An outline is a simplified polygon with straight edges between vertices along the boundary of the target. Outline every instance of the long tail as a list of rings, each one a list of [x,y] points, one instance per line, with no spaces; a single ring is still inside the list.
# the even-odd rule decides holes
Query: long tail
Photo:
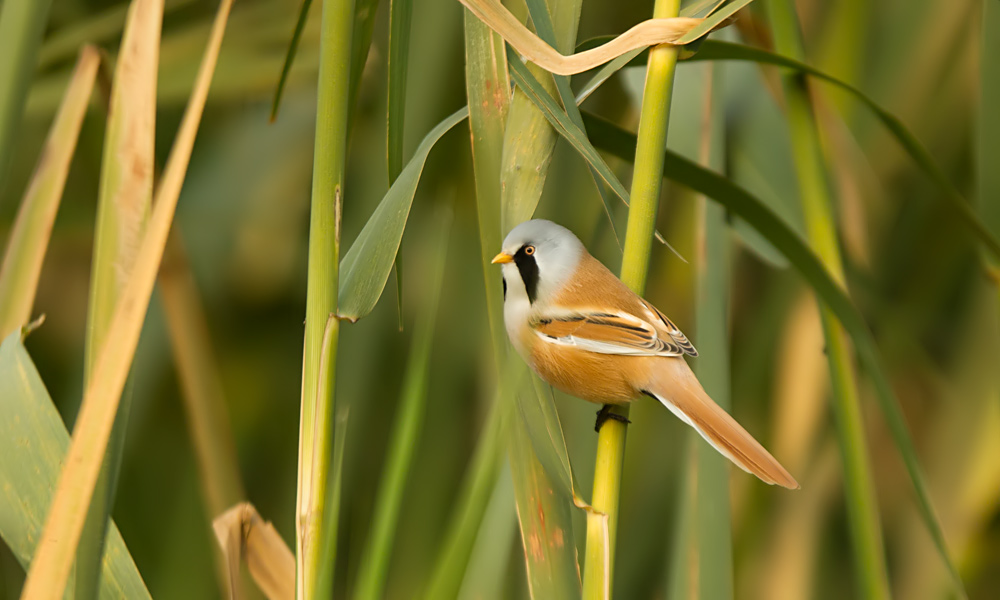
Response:
[[[789,489],[796,489],[800,486],[791,474],[724,410],[713,401],[704,390],[684,360],[679,358],[672,358],[658,361],[655,378],[643,392],[659,401],[679,418],[694,428],[708,443],[742,469],[769,484],[776,484]]]

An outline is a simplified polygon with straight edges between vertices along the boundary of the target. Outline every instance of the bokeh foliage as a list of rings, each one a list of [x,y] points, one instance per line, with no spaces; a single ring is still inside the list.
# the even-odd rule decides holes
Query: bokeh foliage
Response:
[[[1000,47],[996,0],[804,1],[796,4],[807,64],[855,86],[907,128],[942,172],[929,174],[861,102],[822,82],[809,83],[848,293],[868,326],[916,449],[935,510],[970,598],[989,597],[1000,585],[1000,387],[994,363],[999,351],[997,274],[940,178],[978,206],[995,232],[996,216],[997,120],[989,103],[1000,83],[987,49]],[[175,222],[198,291],[235,442],[245,495],[294,548],[296,461],[321,1],[308,13],[276,121],[269,123],[271,102],[301,5],[297,0],[242,0],[234,8]],[[484,269],[468,123],[462,121],[427,153],[401,243],[401,287],[388,284],[368,317],[341,325],[336,378],[338,410],[349,410],[333,585],[337,598],[356,593],[405,384],[407,363],[425,315],[442,236],[450,238],[434,327],[427,368],[425,413],[402,490],[384,590],[385,598],[419,597],[431,584],[482,437],[490,439],[497,372],[484,287],[497,295],[499,273]],[[728,212],[730,409],[797,477],[804,489],[796,494],[769,488],[730,468],[734,591],[738,598],[852,598],[858,590],[818,315],[806,281],[761,234]],[[215,550],[162,303],[155,294],[133,368],[132,401],[113,516],[152,597],[218,598]],[[410,15],[403,129],[386,138],[390,80],[399,95],[399,73],[389,74],[391,2],[355,1],[355,38],[372,40],[367,56],[354,57],[357,97],[350,111],[341,254],[346,256],[396,176],[410,186],[406,164],[427,132],[467,103],[464,9],[454,0],[420,0]],[[82,394],[89,273],[106,122],[99,93],[85,118],[43,269],[33,314],[47,319],[24,343],[66,424],[73,424]],[[692,455],[685,427],[659,406],[643,400],[632,408],[621,501],[614,590],[618,598],[668,597],[676,588],[671,565],[685,564],[684,475]],[[806,233],[778,68],[727,61],[713,93],[713,114],[723,129],[718,171],[759,198],[804,238]],[[6,171],[0,163],[0,239],[5,243],[82,43],[95,43],[114,56],[121,40],[126,4],[111,0],[54,0]],[[892,593],[903,598],[948,598],[954,587],[923,521],[870,378],[854,364]],[[565,139],[558,135],[536,214],[569,226],[615,272],[621,260],[620,240],[609,225],[606,205],[621,237],[628,211]],[[163,167],[207,38],[216,4],[166,0],[157,91],[156,168]],[[499,474],[472,552],[462,597],[524,598],[529,590],[508,470],[492,464],[484,471]],[[645,295],[695,338],[697,267],[656,244]],[[707,60],[679,64],[668,148],[697,162]],[[635,132],[645,73],[641,59],[605,83],[580,107]],[[590,404],[555,394],[577,489],[590,490],[596,440]],[[656,227],[684,257],[696,254],[697,196],[667,179]],[[583,2],[577,40],[621,32],[652,14],[652,2]],[[727,39],[773,51],[770,21],[754,1],[727,32]],[[632,170],[585,113],[584,123],[608,167],[627,186]],[[24,572],[6,548],[0,547],[0,597],[17,597]],[[391,261],[395,235],[383,240],[373,233],[364,238],[383,246],[381,263]],[[573,511],[575,538],[583,557],[585,513]],[[449,228],[442,231],[441,209],[455,212]],[[529,7],[515,0],[509,8],[523,18]],[[589,76],[572,77],[575,91]]]

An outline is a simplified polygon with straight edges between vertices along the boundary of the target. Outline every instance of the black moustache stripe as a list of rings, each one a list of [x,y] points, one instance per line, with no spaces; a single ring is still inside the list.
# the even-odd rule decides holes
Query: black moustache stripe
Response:
[[[536,298],[538,282],[539,282],[539,270],[534,255],[530,255],[524,252],[526,246],[522,246],[514,255],[514,261],[518,269],[526,290],[529,299],[529,303],[533,303]]]

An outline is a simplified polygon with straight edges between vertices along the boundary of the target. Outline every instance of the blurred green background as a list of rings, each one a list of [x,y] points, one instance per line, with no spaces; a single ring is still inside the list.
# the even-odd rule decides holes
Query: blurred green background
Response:
[[[300,5],[296,0],[238,0],[233,12],[176,219],[203,302],[248,499],[292,543],[309,204],[315,112],[319,6],[313,6],[278,119],[269,124],[270,104]],[[935,197],[936,189],[859,103],[830,87],[814,86],[850,291],[874,332],[918,450],[936,510],[971,598],[994,598],[1000,589],[1000,422],[996,281],[990,282],[969,231]],[[489,343],[467,125],[461,124],[430,153],[403,242],[403,325],[399,331],[392,280],[372,315],[342,327],[337,385],[338,406],[349,409],[336,583],[339,597],[352,589],[369,526],[417,311],[428,294],[427,271],[435,238],[451,238],[432,354],[427,412],[407,483],[385,597],[412,598],[425,588],[491,401]],[[735,590],[738,598],[851,598],[856,594],[821,332],[812,296],[802,280],[758,234],[734,219],[731,288],[732,413],[794,473],[804,489],[793,493],[767,487],[736,469],[732,473]],[[904,122],[967,197],[975,197],[979,78],[980,58],[981,0],[799,0],[798,6],[809,63],[857,86]],[[211,536],[161,304],[154,294],[133,370],[134,398],[113,516],[153,597],[218,598]],[[80,404],[90,259],[105,120],[95,99],[85,121],[46,259],[34,312],[47,318],[26,344],[66,423],[72,423]],[[666,598],[688,438],[684,426],[658,404],[643,400],[634,407],[626,457],[615,587],[617,598]],[[54,0],[11,166],[0,182],[0,240],[5,240],[82,41],[116,52],[126,4],[110,0]],[[725,172],[803,230],[783,105],[776,98],[777,71],[746,63],[726,63],[724,68]],[[951,598],[949,578],[919,517],[905,472],[862,376],[862,398],[893,592],[900,598]],[[462,7],[454,0],[420,0],[414,3],[404,155],[408,158],[426,131],[465,103]],[[348,248],[388,188],[385,148],[388,2],[381,2],[352,120],[344,207],[343,246]],[[217,6],[210,1],[167,0],[161,51],[156,160],[164,163]],[[560,139],[538,214],[570,227],[614,271],[622,257],[584,162]],[[693,331],[693,266],[657,244],[646,296],[686,331]],[[678,67],[669,146],[696,157],[705,62]],[[524,560],[503,474],[496,494],[508,526],[496,533],[495,598],[526,598]],[[556,395],[579,488],[590,491],[596,438],[591,404]],[[602,87],[583,106],[634,131],[645,70],[631,66]],[[620,33],[651,14],[652,2],[584,2],[579,39]],[[693,193],[667,182],[657,227],[683,256],[692,257]],[[756,3],[724,35],[766,48],[771,35]],[[24,573],[5,549],[0,551],[0,597],[16,598]],[[448,232],[435,215],[442,205],[455,211]],[[623,233],[627,209],[614,205],[615,226]],[[630,165],[609,161],[626,182]],[[576,540],[584,543],[582,513]]]

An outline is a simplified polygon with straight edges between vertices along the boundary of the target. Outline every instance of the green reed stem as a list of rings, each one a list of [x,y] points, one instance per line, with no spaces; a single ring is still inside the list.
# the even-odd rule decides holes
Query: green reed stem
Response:
[[[674,74],[678,50],[671,45],[650,49],[638,135],[631,193],[631,199],[621,272],[621,279],[634,291],[641,294],[645,289],[662,180],[662,173]],[[585,599],[602,598],[606,589],[611,589],[621,481],[627,426],[618,420],[607,420],[599,433],[593,492],[591,504],[596,511],[607,514],[610,552],[610,563],[605,573],[602,543],[603,533],[594,520],[588,520],[587,541],[583,589]],[[679,9],[679,0],[655,0],[654,18],[677,17]],[[614,408],[615,412],[623,416],[628,416],[628,406]]]
[[[842,457],[845,489],[855,564],[861,590],[866,598],[889,598],[889,589],[880,522],[868,453],[852,358],[845,331],[830,309],[824,306],[821,313],[833,390],[833,409]],[[844,287],[845,281],[832,212],[817,126],[808,90],[802,75],[785,73],[783,78],[792,146],[809,241],[826,267]],[[769,5],[776,50],[781,54],[801,60],[804,55],[802,40],[792,0],[771,0]]]
[[[296,537],[296,565],[297,599],[315,598],[317,589],[329,587],[334,567],[322,564],[321,557],[332,554],[324,547],[335,544],[335,539],[324,539],[328,478],[333,445],[334,389],[339,322],[329,317],[336,314],[339,284],[340,232],[348,126],[349,90],[355,0],[324,0],[322,8],[319,78],[309,239],[306,312],[300,425]]]

